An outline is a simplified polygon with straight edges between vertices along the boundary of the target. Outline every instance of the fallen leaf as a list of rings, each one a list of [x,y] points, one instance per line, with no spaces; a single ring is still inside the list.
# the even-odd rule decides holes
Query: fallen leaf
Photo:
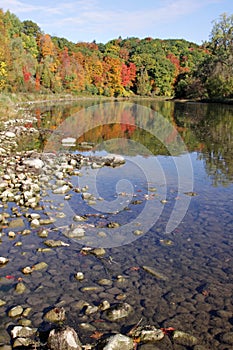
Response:
[[[129,269],[132,271],[136,271],[140,270],[140,267],[136,266],[134,266]]]
[[[4,277],[10,280],[11,279],[15,279],[15,277],[11,275],[7,275]]]
[[[96,331],[89,337],[97,340],[101,338],[104,334],[103,332]]]

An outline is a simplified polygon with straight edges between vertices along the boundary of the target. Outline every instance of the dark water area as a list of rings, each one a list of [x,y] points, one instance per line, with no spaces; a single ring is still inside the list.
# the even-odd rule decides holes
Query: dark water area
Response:
[[[83,202],[80,193],[74,193],[68,202],[63,200],[67,216],[56,223],[58,229],[51,232],[51,238],[64,240],[69,246],[54,249],[50,252],[38,252],[38,247],[44,247],[42,239],[33,231],[28,235],[17,239],[22,241],[22,246],[16,248],[15,241],[4,235],[0,249],[0,256],[10,256],[11,263],[0,269],[0,298],[8,303],[1,316],[2,332],[0,339],[4,337],[4,330],[12,322],[6,314],[7,308],[18,304],[33,308],[29,317],[36,328],[42,323],[44,310],[55,305],[63,305],[67,312],[67,324],[77,329],[79,324],[88,323],[92,326],[92,331],[83,330],[82,341],[91,342],[90,334],[95,330],[102,331],[114,330],[123,332],[127,327],[143,319],[144,324],[152,324],[159,328],[172,327],[194,335],[202,346],[196,349],[233,350],[233,134],[233,107],[219,104],[183,103],[167,101],[139,100],[129,102],[107,102],[85,101],[69,105],[41,106],[30,111],[37,119],[36,126],[40,131],[39,135],[22,139],[19,149],[37,149],[43,152],[59,152],[63,138],[75,138],[75,145],[65,149],[69,152],[103,156],[111,153],[123,155],[127,163],[118,168],[96,168],[85,167],[81,169],[82,177],[72,177],[72,183],[81,188],[88,184],[88,191],[98,199],[95,203]],[[105,299],[111,302],[127,301],[134,309],[134,313],[122,321],[108,322],[98,313],[87,316],[80,311],[78,303],[81,299],[95,306]],[[86,237],[80,240],[69,239],[63,235],[62,226],[75,215],[88,215]],[[4,279],[5,275],[20,276],[21,267],[34,264],[44,260],[48,265],[47,271],[35,271],[31,276],[22,276],[27,289],[21,296],[14,291],[15,281]],[[84,246],[102,246],[107,250],[104,260],[92,255],[80,255],[80,249]],[[157,342],[156,349],[195,349],[183,345],[170,344],[165,347]],[[82,271],[86,278],[80,283],[72,276],[78,271]],[[141,267],[150,266],[156,271],[157,276],[152,275]],[[119,223],[119,228],[105,228],[108,222]],[[108,279],[108,284],[101,283],[101,279]],[[96,287],[88,291],[82,288]]]

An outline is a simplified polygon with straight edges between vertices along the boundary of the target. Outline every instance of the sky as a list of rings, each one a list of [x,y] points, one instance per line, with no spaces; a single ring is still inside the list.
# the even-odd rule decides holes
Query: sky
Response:
[[[124,39],[128,37],[134,37],[143,38],[148,37],[164,39],[184,39],[199,44],[209,40],[210,33],[213,27],[213,21],[218,20],[221,14],[226,13],[233,16],[233,0],[75,0],[0,0],[0,7],[4,12],[8,10],[16,15],[21,21],[30,20],[38,24],[43,32],[51,35],[65,38],[75,43],[80,42],[91,42],[95,40],[98,43],[105,43],[120,36]]]

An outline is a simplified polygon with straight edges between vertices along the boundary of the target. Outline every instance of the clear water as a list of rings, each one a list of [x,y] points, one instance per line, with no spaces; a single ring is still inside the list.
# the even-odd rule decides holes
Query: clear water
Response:
[[[146,100],[138,100],[133,102],[80,102],[71,106],[39,107],[33,112],[41,129],[40,136],[30,140],[30,147],[45,151],[60,152],[61,138],[72,137],[77,139],[76,146],[68,150],[90,155],[122,154],[126,160],[126,164],[118,168],[81,169],[83,177],[72,177],[73,184],[80,187],[88,185],[89,191],[97,197],[96,204],[88,204],[83,201],[80,194],[74,194],[68,204],[67,217],[58,222],[57,227],[66,224],[69,216],[91,214],[86,222],[87,226],[85,239],[77,241],[65,238],[61,229],[51,231],[51,238],[64,240],[69,243],[69,247],[55,249],[50,253],[37,253],[37,247],[43,247],[43,241],[34,231],[28,236],[17,238],[23,242],[22,247],[14,247],[14,241],[4,238],[0,250],[0,255],[11,257],[12,262],[0,270],[1,276],[0,298],[7,301],[7,308],[19,304],[32,307],[31,320],[36,327],[42,322],[43,312],[49,307],[62,301],[68,315],[67,323],[79,330],[80,322],[89,322],[99,330],[121,330],[143,318],[144,324],[153,324],[159,327],[173,327],[195,335],[206,349],[231,349],[233,345],[221,341],[223,333],[233,332],[233,301],[232,297],[233,283],[232,277],[233,218],[232,212],[233,196],[233,106],[213,104],[161,102]],[[99,322],[102,317],[99,313],[88,317],[78,310],[76,304],[81,299],[95,305],[106,299],[113,303],[121,299],[131,303],[135,311],[129,318],[117,323]],[[20,297],[14,292],[15,281],[4,279],[5,275],[21,276],[20,268],[45,260],[49,266],[46,271],[35,272],[24,279],[28,289]],[[85,245],[106,247],[106,259],[80,255],[80,249]],[[142,265],[153,267],[162,277],[157,279],[143,270]],[[78,282],[72,277],[76,271],[84,271],[85,277],[84,282]],[[110,221],[120,223],[120,228],[105,228]],[[109,286],[103,286],[98,283],[101,278],[112,280]],[[98,286],[97,291],[83,292],[84,286]],[[84,342],[89,341],[91,332],[81,331]],[[5,313],[2,317],[3,330],[9,320]],[[125,275],[125,282],[119,282],[116,275]],[[141,235],[135,235],[136,230],[142,230]],[[99,231],[105,232],[105,237],[100,237]],[[85,143],[93,145],[87,149]]]

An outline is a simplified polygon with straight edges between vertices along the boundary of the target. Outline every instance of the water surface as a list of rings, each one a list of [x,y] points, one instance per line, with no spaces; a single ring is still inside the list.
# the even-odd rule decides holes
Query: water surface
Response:
[[[42,106],[30,111],[36,115],[40,134],[27,142],[27,148],[36,148],[44,152],[60,150],[61,138],[76,137],[76,146],[65,151],[93,155],[122,154],[126,160],[126,164],[118,168],[81,169],[83,177],[72,177],[72,182],[81,187],[88,183],[90,192],[103,199],[90,206],[81,199],[81,195],[76,193],[68,203],[72,213],[80,215],[91,214],[86,223],[96,227],[89,228],[85,239],[78,241],[65,238],[61,229],[53,231],[51,238],[69,241],[70,247],[54,249],[51,253],[38,253],[36,249],[44,245],[35,231],[22,239],[23,247],[14,247],[15,242],[5,238],[0,247],[0,255],[13,257],[12,263],[0,270],[2,276],[19,274],[20,268],[45,260],[49,266],[46,272],[36,272],[24,279],[29,290],[21,296],[15,294],[12,281],[1,283],[0,298],[6,300],[10,306],[19,304],[32,307],[33,311],[30,318],[36,327],[41,323],[44,310],[60,302],[66,308],[68,315],[67,323],[76,328],[82,322],[89,322],[99,330],[119,330],[138,321],[142,316],[145,324],[153,324],[159,327],[172,327],[194,334],[207,349],[231,349],[233,345],[221,342],[222,334],[233,331],[232,278],[233,218],[232,213],[233,195],[233,106],[213,104],[163,102],[144,100],[132,102],[82,102],[71,105],[50,107]],[[111,302],[125,300],[133,306],[135,311],[130,318],[118,323],[97,322],[101,315],[92,315],[88,317],[78,310],[77,303],[81,299],[96,304],[105,299]],[[106,246],[106,259],[80,255],[80,250],[83,245]],[[151,266],[165,278],[158,279],[141,269],[143,265]],[[74,280],[73,276],[76,271],[83,271],[86,279],[81,283]],[[119,229],[105,229],[108,222],[116,222],[121,225]],[[95,291],[82,293],[84,286],[96,286],[100,288]],[[102,277],[112,281],[108,286],[98,284]],[[10,321],[6,316],[2,316],[3,327]],[[88,341],[91,333],[83,332],[83,339]],[[126,277],[124,282],[117,281],[118,274]],[[142,235],[135,235],[135,230],[142,230]],[[103,238],[98,235],[100,231],[107,235]],[[172,216],[171,229],[167,224]],[[21,149],[26,145],[22,139]]]

